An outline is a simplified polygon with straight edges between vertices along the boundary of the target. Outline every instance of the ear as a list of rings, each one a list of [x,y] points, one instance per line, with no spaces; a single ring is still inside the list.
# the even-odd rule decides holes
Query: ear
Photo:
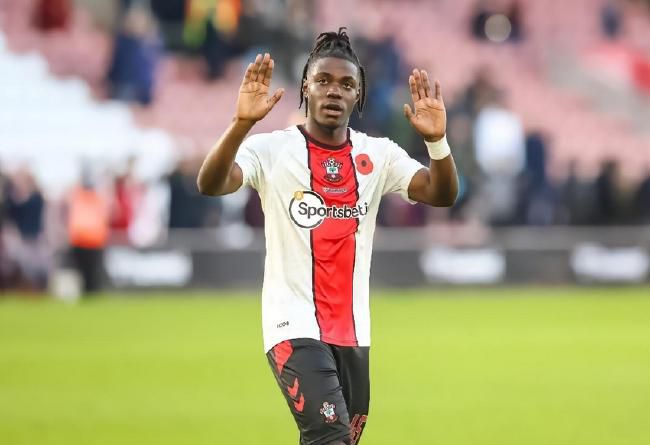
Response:
[[[306,78],[303,82],[302,87],[302,91],[303,97],[305,97],[306,98],[308,94],[308,84]]]

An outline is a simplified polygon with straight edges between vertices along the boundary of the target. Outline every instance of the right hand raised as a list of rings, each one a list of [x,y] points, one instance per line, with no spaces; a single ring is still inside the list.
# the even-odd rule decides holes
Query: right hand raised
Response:
[[[285,91],[281,87],[273,95],[269,97],[269,91],[274,65],[273,58],[272,60],[269,53],[263,55],[258,54],[254,63],[249,64],[240,88],[237,103],[236,119],[249,122],[254,123],[264,118],[280,99]]]

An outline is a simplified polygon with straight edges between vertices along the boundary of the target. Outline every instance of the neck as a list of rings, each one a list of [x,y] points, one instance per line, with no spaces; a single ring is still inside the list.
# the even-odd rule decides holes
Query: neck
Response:
[[[346,142],[348,134],[347,131],[347,122],[342,126],[334,128],[325,127],[321,125],[313,119],[308,118],[305,124],[306,131],[315,139],[326,144],[335,146],[340,145]]]

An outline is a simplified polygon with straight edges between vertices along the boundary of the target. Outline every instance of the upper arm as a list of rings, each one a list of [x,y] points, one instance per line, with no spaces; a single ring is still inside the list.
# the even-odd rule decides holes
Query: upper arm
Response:
[[[240,189],[243,184],[243,173],[241,167],[235,162],[234,162],[228,177],[225,188],[223,194],[228,194],[233,193]]]
[[[411,201],[422,203],[430,203],[430,175],[429,170],[423,167],[414,174],[408,186],[408,196]]]
[[[421,169],[414,175],[408,188],[408,194],[410,199],[422,203],[438,207],[448,207],[453,205],[458,195],[458,180],[453,157],[450,155],[441,160],[431,160],[429,169]]]

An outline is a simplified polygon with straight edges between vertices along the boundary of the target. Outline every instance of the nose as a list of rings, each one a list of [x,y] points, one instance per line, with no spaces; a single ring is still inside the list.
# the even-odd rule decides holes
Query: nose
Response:
[[[336,98],[342,98],[341,94],[340,87],[336,85],[331,85],[327,92],[327,97]]]

